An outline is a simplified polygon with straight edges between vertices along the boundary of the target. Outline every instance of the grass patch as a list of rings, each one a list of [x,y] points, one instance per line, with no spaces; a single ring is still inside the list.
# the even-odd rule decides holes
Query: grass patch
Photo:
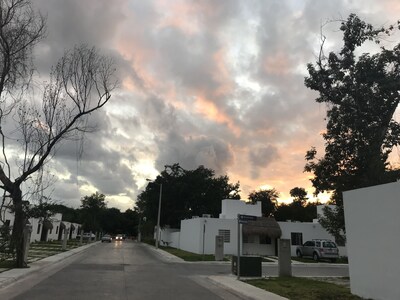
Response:
[[[348,258],[346,257],[340,257],[334,262],[332,262],[328,259],[320,259],[319,262],[330,263],[348,264]],[[294,261],[306,263],[319,263],[311,258],[305,257],[299,258],[301,257],[292,257],[291,259]]]
[[[334,300],[338,299],[345,300],[357,300],[364,299],[352,294],[351,295],[349,288],[331,283],[308,279],[295,277],[278,277],[276,278],[249,280],[245,281],[247,283],[273,293],[280,295],[289,299],[316,300],[324,299],[325,300]]]
[[[13,260],[3,260],[5,261],[0,261],[0,268],[9,269],[14,268],[16,264],[17,263]]]
[[[171,247],[160,246],[159,248],[169,253],[181,258],[186,261],[215,261],[215,257],[214,255],[204,254],[206,255],[192,253],[190,252],[175,248]],[[224,261],[227,261],[229,259],[224,258]]]

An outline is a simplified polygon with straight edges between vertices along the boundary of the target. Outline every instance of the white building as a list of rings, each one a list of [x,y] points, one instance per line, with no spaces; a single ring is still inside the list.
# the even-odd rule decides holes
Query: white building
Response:
[[[68,230],[68,239],[75,239],[81,226],[80,224],[62,221],[62,213],[57,213],[48,220],[43,221],[37,218],[31,218],[28,220],[32,228],[30,242],[46,241],[57,240],[62,240],[63,238],[62,233],[63,235],[64,230]],[[12,228],[14,221],[14,214],[8,209],[2,209],[0,218],[5,224],[1,223],[0,226],[4,225],[8,226]]]
[[[247,255],[277,255],[277,238],[291,239],[291,252],[294,257],[296,254],[296,247],[301,244],[310,239],[323,238],[334,240],[334,238],[317,222],[302,223],[298,222],[277,222],[273,219],[269,218],[261,218],[261,203],[251,204],[237,200],[222,200],[221,206],[222,210],[219,218],[202,217],[198,217],[181,221],[181,227],[180,231],[176,229],[165,229],[161,231],[160,245],[167,244],[173,247],[199,254],[215,254],[215,239],[218,234],[224,237],[224,253],[228,255],[233,255],[237,254],[238,236],[238,222],[237,218],[238,214],[254,216],[259,217],[255,223],[250,222],[241,226],[241,253]],[[345,247],[339,247],[341,257],[347,255]]]
[[[400,205],[399,197],[400,193],[400,182],[386,184],[344,192],[343,194],[349,264],[349,272],[350,276],[351,292],[364,298],[368,298],[384,300],[400,299],[400,287],[399,283],[400,273],[400,262],[399,257],[400,241],[399,237],[400,227],[400,217],[399,219]]]

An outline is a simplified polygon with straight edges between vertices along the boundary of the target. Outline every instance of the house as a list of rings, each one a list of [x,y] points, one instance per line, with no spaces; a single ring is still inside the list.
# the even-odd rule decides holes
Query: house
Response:
[[[61,240],[63,239],[63,234],[64,230],[68,230],[68,239],[75,239],[77,235],[81,228],[80,224],[62,221],[62,213],[57,213],[48,220],[42,220],[38,218],[30,218],[28,221],[31,226],[32,231],[31,232],[30,242],[42,241]],[[14,221],[14,214],[10,210],[6,208],[1,211],[1,218],[6,226],[12,228]]]
[[[241,253],[247,255],[277,255],[278,251],[277,247],[279,238],[291,239],[291,252],[292,256],[296,256],[296,247],[306,241],[312,239],[319,238],[334,239],[317,221],[305,223],[295,222],[276,222],[275,219],[262,217],[261,208],[261,202],[254,204],[243,201],[226,199],[221,201],[221,213],[218,218],[212,218],[208,215],[182,220],[180,230],[167,228],[161,230],[160,244],[164,244],[187,251],[199,254],[214,254],[215,250],[215,240],[216,236],[223,236],[224,242],[224,254],[233,255],[237,254],[238,242],[238,214],[254,216],[258,218],[252,221],[248,221],[247,224],[240,225]],[[346,248],[342,246],[339,250],[342,256],[347,255]]]

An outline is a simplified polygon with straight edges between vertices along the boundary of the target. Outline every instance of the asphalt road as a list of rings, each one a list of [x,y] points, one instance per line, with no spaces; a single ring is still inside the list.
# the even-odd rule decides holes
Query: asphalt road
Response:
[[[75,256],[56,269],[43,274],[39,273],[29,277],[7,289],[6,293],[0,294],[1,299],[29,300],[39,299],[43,300],[52,299],[83,299],[87,300],[116,299],[205,299],[209,300],[218,299],[227,299],[234,300],[247,298],[232,292],[210,281],[206,276],[215,275],[230,275],[230,264],[204,263],[182,263],[166,262],[155,252],[143,245],[129,241],[108,243],[95,245],[83,253]],[[348,270],[347,266],[321,265],[308,266],[300,265],[293,265],[293,276],[348,276]],[[263,266],[263,275],[277,276],[278,270],[276,265]]]

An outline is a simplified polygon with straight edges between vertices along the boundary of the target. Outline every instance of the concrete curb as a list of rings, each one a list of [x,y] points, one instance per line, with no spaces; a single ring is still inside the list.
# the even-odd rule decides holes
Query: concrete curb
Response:
[[[283,297],[264,290],[253,286],[244,282],[237,280],[236,276],[210,276],[207,278],[215,284],[231,291],[236,294],[244,296],[254,300],[288,300],[288,298]]]
[[[288,299],[253,286],[244,282],[237,280],[235,275],[228,276],[212,276],[206,277],[216,285],[228,290],[238,295],[244,296],[250,299],[257,300],[288,300]],[[223,264],[230,265],[231,262],[210,261],[202,262],[187,262],[182,259],[163,250],[158,248],[158,249],[147,244],[141,243],[143,245],[147,248],[158,254],[163,260],[167,262],[186,263],[191,263],[195,264],[199,263],[216,264]]]
[[[0,273],[0,290],[20,280],[44,269],[45,268],[52,266],[56,263],[64,260],[72,256],[82,252],[93,246],[98,244],[100,242],[94,242],[89,244],[88,244],[65,252],[50,256],[34,262],[30,264],[29,268],[24,268],[18,269],[20,268],[11,269],[7,271]]]
[[[152,246],[142,242],[139,243],[144,246],[154,252],[158,254],[165,262],[182,263],[187,263],[187,262],[183,260],[183,259],[169,253],[159,248],[158,249]]]

